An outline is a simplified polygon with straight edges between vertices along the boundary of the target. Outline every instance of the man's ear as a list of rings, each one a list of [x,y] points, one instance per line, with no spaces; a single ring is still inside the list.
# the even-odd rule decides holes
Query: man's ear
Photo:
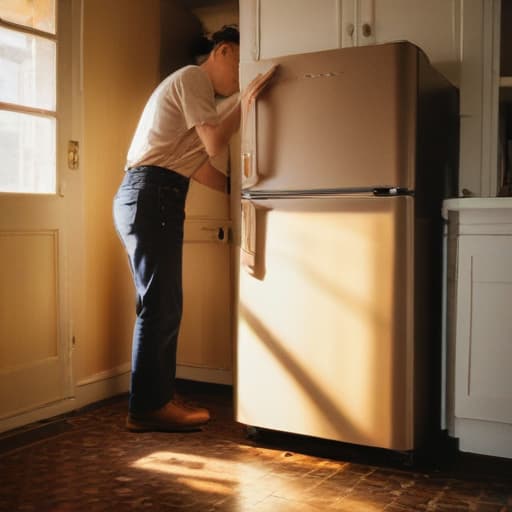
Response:
[[[214,52],[213,50],[214,55],[218,55],[219,54],[223,56],[225,56],[226,55],[228,50],[227,49],[228,45],[226,43],[222,43],[215,47]]]

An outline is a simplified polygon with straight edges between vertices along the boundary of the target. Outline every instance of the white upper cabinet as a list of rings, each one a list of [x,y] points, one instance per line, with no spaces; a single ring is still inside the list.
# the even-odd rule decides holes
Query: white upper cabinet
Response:
[[[331,49],[338,47],[338,0],[283,0],[279,1],[273,0],[260,0],[260,34],[265,36],[260,39],[260,58],[270,58],[274,56]]]
[[[242,46],[241,60],[254,60],[272,58],[278,56],[331,49],[339,47],[339,31],[338,20],[340,15],[339,10],[341,4],[340,0],[249,0],[240,2],[241,32],[246,36],[245,32],[247,28],[252,34],[253,47],[247,53]],[[249,26],[244,26],[245,19],[249,22]]]
[[[363,33],[359,38],[359,44],[367,44],[382,43],[400,40],[407,40],[415,44],[423,50],[437,69],[443,73],[452,83],[459,85],[460,51],[460,20],[461,0],[363,0],[361,4],[366,4],[366,9],[362,9],[362,18],[358,26],[364,28],[365,23],[371,25],[371,34],[366,38]]]
[[[409,40],[424,50],[432,62],[454,83],[458,84],[460,44],[460,0],[249,0],[245,0],[240,3],[240,20],[242,35],[242,61],[272,58],[278,56],[344,47],[357,46],[401,40]]]

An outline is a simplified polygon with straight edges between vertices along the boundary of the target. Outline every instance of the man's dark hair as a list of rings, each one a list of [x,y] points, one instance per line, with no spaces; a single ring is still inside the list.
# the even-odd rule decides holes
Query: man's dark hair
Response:
[[[232,43],[239,44],[240,40],[240,37],[238,29],[236,25],[224,25],[220,30],[216,32],[212,35],[211,39],[215,46],[222,43]]]
[[[240,38],[238,29],[236,25],[224,25],[221,29],[212,34],[210,38],[203,36],[198,40],[194,46],[194,54],[198,56],[208,54],[217,46],[223,43],[233,43],[239,45]]]

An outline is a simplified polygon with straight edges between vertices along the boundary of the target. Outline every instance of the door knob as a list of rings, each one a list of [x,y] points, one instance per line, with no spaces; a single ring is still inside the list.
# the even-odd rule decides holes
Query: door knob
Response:
[[[361,28],[362,28],[362,34],[364,37],[368,37],[371,36],[372,32],[372,29],[370,24],[366,23],[364,23]]]

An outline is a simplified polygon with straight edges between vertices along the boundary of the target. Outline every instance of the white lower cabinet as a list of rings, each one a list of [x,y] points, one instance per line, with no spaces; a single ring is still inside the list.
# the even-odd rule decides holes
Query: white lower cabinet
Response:
[[[447,388],[446,399],[447,410],[446,415],[449,433],[458,439],[461,451],[512,458],[512,232],[512,198],[507,198],[449,200],[444,203],[448,223],[448,262],[447,283],[448,297],[446,377]]]
[[[177,376],[184,379],[223,384],[232,384],[232,321],[233,301],[232,278],[232,246],[230,242],[231,221],[229,217],[229,197],[191,180],[187,199],[183,254],[183,314],[178,343],[177,364]],[[218,162],[218,167],[222,169],[226,165]]]

